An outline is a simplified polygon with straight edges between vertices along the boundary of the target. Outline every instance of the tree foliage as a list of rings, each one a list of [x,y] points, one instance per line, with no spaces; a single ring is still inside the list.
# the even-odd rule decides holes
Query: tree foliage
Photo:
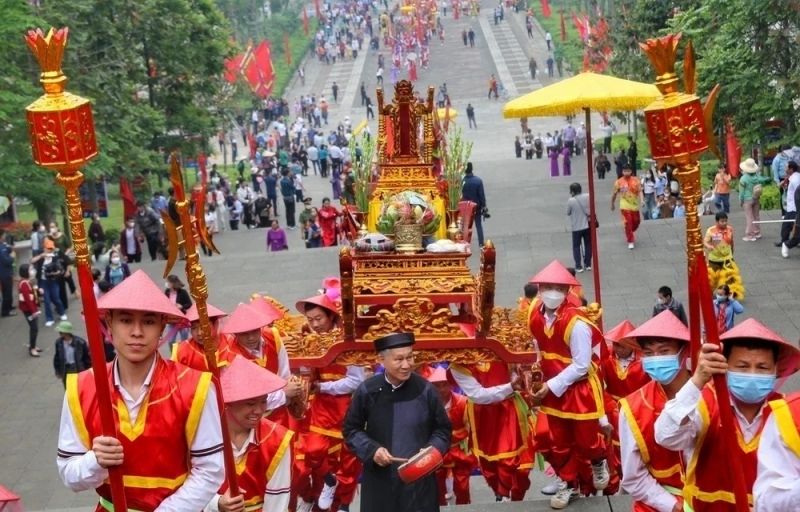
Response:
[[[797,143],[798,139],[798,113],[800,94],[800,55],[797,50],[800,31],[800,15],[795,2],[788,0],[764,0],[760,2],[745,0],[706,0],[703,5],[684,10],[671,21],[669,29],[682,31],[693,40],[697,55],[697,66],[700,93],[707,93],[716,82],[722,85],[717,111],[717,119],[732,118],[736,127],[738,136],[747,143],[754,143],[763,137],[765,121],[775,118],[785,123],[784,140]]]
[[[693,41],[697,58],[698,93],[704,97],[717,82],[722,85],[717,110],[717,122],[729,117],[733,120],[741,140],[747,144],[755,143],[763,136],[764,122],[774,118],[785,123],[784,139],[796,143],[798,136],[798,101],[800,97],[800,55],[797,51],[800,32],[800,12],[793,0],[765,0],[758,2],[747,0],[705,0],[701,2],[686,0],[616,0],[617,9],[612,26],[614,51],[611,66],[614,75],[649,82],[653,81],[653,69],[637,45],[649,38],[680,31]]]
[[[24,42],[23,37],[26,30],[41,23],[25,0],[10,0],[4,3],[3,14],[0,20],[0,39],[6,43],[0,55],[0,67],[3,71],[0,80],[0,132],[4,141],[0,145],[0,159],[3,165],[3,177],[0,193],[27,197],[40,210],[56,199],[60,199],[55,187],[53,174],[33,165],[24,108],[42,94],[34,61]]]

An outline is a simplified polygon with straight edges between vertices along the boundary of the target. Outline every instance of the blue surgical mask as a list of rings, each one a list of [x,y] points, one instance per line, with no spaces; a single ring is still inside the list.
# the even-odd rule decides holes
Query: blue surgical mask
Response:
[[[774,390],[776,379],[776,375],[772,374],[767,375],[763,374],[756,374],[728,371],[727,374],[727,382],[728,388],[732,395],[738,400],[747,404],[757,404],[765,400],[770,393]]]
[[[642,362],[643,368],[648,375],[654,380],[663,385],[668,384],[674,380],[681,368],[680,359],[680,351],[678,354],[670,355],[642,357]]]

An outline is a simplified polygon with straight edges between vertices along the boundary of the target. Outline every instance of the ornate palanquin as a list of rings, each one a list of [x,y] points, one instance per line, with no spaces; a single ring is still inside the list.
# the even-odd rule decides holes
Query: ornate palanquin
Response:
[[[392,332],[414,332],[416,339],[415,352],[418,363],[442,361],[465,364],[501,360],[511,363],[530,364],[536,362],[536,354],[523,312],[495,307],[495,246],[488,240],[481,251],[479,273],[473,276],[468,263],[471,252],[433,253],[359,252],[347,245],[339,252],[342,310],[342,326],[329,333],[301,333],[298,319],[284,319],[285,343],[294,367],[321,367],[332,363],[369,365],[375,362],[373,339]],[[433,174],[434,130],[433,88],[429,88],[426,100],[416,99],[411,82],[401,81],[395,87],[395,95],[391,104],[385,104],[382,90],[378,89],[379,128],[377,145],[378,173],[370,199],[368,226],[373,231],[384,198],[405,190],[414,190],[430,197],[437,211],[444,214],[445,198]],[[445,226],[443,222],[437,238],[445,237]]]

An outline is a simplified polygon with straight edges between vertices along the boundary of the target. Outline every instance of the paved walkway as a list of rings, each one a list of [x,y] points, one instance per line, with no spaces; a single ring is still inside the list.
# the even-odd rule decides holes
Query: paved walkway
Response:
[[[448,36],[443,47],[433,45],[430,70],[422,70],[417,87],[447,83],[467,138],[475,143],[472,159],[477,174],[484,180],[491,218],[484,223],[487,237],[497,245],[497,304],[513,307],[527,279],[554,258],[571,265],[571,238],[564,215],[569,183],[576,181],[586,186],[586,158],[573,159],[573,176],[550,179],[546,160],[514,159],[513,138],[518,131],[518,121],[502,119],[502,101],[486,100],[486,81],[495,68],[478,20],[467,17],[456,22],[450,17],[443,19]],[[0,318],[0,460],[0,483],[22,495],[27,510],[85,510],[96,502],[92,493],[73,494],[61,485],[55,468],[57,429],[63,394],[62,383],[53,376],[51,362],[55,332],[42,326],[38,340],[47,350],[39,360],[28,357],[25,347],[28,329],[22,317]],[[608,209],[612,183],[610,179],[597,181],[597,201],[600,226],[599,236],[605,321],[610,326],[626,317],[638,324],[649,318],[658,286],[671,285],[678,299],[687,300],[683,220],[673,219],[642,222],[635,251],[627,250],[619,216]],[[296,232],[289,236],[290,250],[282,253],[265,253],[264,230],[226,232],[217,239],[223,255],[204,259],[213,304],[229,311],[253,292],[266,292],[290,307],[299,298],[315,293],[324,277],[338,274],[337,248],[305,250]],[[771,243],[777,235],[777,228],[767,227],[763,241],[737,244],[737,257],[747,289],[744,318],[754,315],[792,340],[800,339],[800,297],[795,291],[800,254],[793,252],[790,259],[783,259]],[[538,490],[548,479],[536,471],[527,498],[537,503],[503,504],[496,509],[509,512],[548,510]],[[475,505],[463,511],[494,511],[493,498],[479,478],[473,478]],[[312,77],[310,62],[307,68],[307,90],[325,88],[332,65]],[[376,53],[365,53],[361,79],[373,90]],[[561,128],[563,118],[530,119],[534,132]],[[330,190],[328,181],[310,176],[305,182],[315,199]],[[464,48],[460,38],[461,28],[473,25],[478,33],[476,49]],[[612,511],[604,499],[570,506],[570,510]],[[468,101],[475,105],[478,130],[468,130],[463,109]],[[164,262],[136,264],[160,283]],[[730,221],[739,234],[744,226],[743,213],[735,206]],[[344,106],[336,115],[343,115],[348,107],[355,124],[364,111],[359,105]],[[82,332],[78,303],[72,300],[69,317]],[[578,274],[589,298],[593,296],[591,274]],[[784,390],[800,389],[800,379],[793,377],[784,385]],[[703,228],[710,226],[712,218],[702,217]],[[776,212],[766,212],[763,219],[777,218]],[[472,257],[471,265],[477,267],[479,257]],[[630,510],[616,505],[613,510]],[[356,76],[352,69],[347,81]]]

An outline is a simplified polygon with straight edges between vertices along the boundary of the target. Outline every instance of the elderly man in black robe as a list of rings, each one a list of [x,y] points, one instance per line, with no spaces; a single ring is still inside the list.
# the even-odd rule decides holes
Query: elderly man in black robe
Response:
[[[439,512],[437,485],[434,473],[409,484],[403,483],[399,477],[397,459],[407,459],[431,445],[443,455],[449,450],[452,427],[438,393],[427,380],[413,372],[414,362],[413,350],[414,336],[410,332],[386,335],[374,341],[379,360],[386,372],[377,374],[363,382],[354,393],[345,419],[343,431],[347,445],[364,464],[361,494],[361,512]]]

